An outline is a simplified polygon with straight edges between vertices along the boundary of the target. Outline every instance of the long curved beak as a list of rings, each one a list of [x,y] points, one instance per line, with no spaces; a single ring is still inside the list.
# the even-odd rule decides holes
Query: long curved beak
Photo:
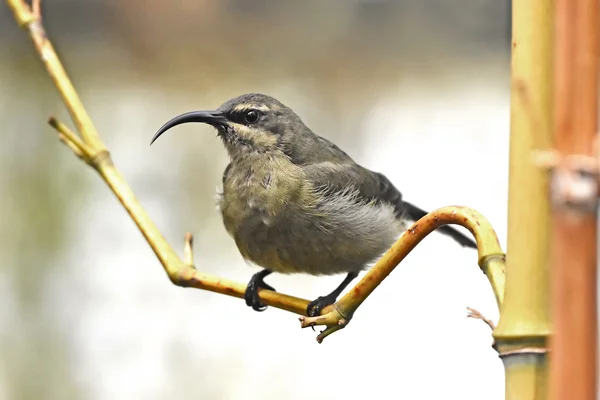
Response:
[[[219,111],[192,111],[176,116],[167,122],[156,132],[151,141],[150,146],[160,136],[169,129],[178,125],[191,122],[202,123],[206,123],[214,126],[218,124],[223,124],[227,123],[227,119],[223,113]]]

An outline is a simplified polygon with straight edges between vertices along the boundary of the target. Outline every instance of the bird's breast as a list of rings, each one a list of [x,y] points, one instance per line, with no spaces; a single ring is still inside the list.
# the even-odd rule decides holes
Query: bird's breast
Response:
[[[299,203],[306,203],[306,197],[310,195],[302,179],[301,171],[286,159],[281,159],[265,157],[232,164],[223,180],[223,190],[219,200],[219,208],[221,212],[225,228],[234,239],[243,257],[260,265],[271,265],[276,269],[286,269],[276,247],[274,238],[279,234]]]
[[[257,219],[265,225],[272,225],[277,217],[296,199],[302,190],[302,181],[294,166],[286,165],[281,160],[267,158],[232,164],[223,182],[223,191],[220,203],[220,207],[227,228],[234,228],[248,219]]]

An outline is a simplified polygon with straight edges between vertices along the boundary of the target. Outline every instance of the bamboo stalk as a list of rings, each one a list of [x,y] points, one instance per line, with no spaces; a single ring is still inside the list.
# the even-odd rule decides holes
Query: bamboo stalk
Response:
[[[598,160],[595,154],[594,144],[597,132],[598,88],[598,61],[599,27],[598,0],[556,0],[555,87],[555,112],[554,129],[556,141],[557,161],[552,170],[552,277],[552,314],[555,331],[551,342],[550,389],[552,399],[560,400],[567,399],[588,400],[597,399],[597,210],[598,188]]]
[[[545,399],[547,395],[547,340],[550,333],[548,294],[549,203],[547,199],[548,187],[548,178],[544,170],[533,164],[533,151],[548,149],[552,146],[551,130],[552,112],[552,44],[553,0],[515,0],[512,4],[511,116],[509,186],[508,235],[505,297],[498,325],[494,333],[495,343],[505,367],[506,399]]]

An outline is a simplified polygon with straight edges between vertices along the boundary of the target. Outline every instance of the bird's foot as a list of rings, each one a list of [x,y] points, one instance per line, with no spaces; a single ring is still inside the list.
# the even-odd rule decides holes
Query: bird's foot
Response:
[[[259,291],[261,289],[267,289],[272,291],[276,291],[273,287],[264,282],[264,275],[260,272],[252,276],[252,277],[247,286],[244,297],[247,306],[252,307],[253,310],[261,312],[265,310],[268,307],[260,302]]]
[[[323,308],[330,305],[335,303],[337,296],[333,293],[325,296],[321,296],[309,303],[306,312],[309,317],[315,317],[320,315]]]

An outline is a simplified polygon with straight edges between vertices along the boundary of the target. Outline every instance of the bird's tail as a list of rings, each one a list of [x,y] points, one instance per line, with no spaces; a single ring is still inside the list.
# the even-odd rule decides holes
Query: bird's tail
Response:
[[[451,237],[460,244],[465,247],[477,248],[476,242],[462,233],[450,226],[444,225],[437,229],[441,233],[445,234]],[[416,221],[425,216],[427,212],[410,203],[403,201],[404,209],[405,216],[414,221]]]

